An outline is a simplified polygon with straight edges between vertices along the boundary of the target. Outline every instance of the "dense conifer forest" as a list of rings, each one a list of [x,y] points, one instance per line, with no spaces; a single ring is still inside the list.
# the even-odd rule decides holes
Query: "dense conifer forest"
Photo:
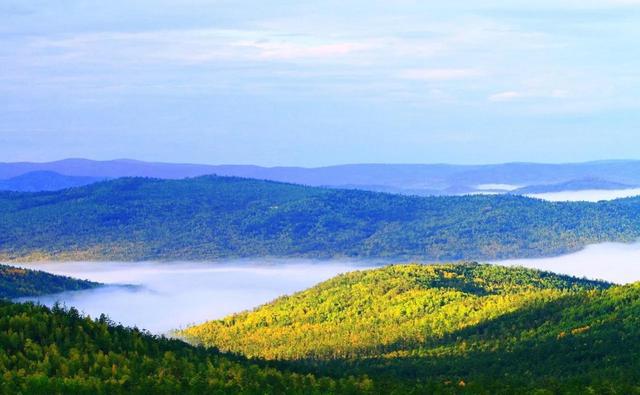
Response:
[[[103,316],[93,320],[82,316],[74,309],[66,310],[56,306],[52,309],[31,304],[18,304],[0,300],[0,394],[12,394],[168,394],[277,394],[374,393],[373,382],[366,377],[330,378],[282,370],[215,351],[190,346],[180,341],[157,337],[141,331],[116,325]]]
[[[384,383],[414,383],[412,388],[437,392],[504,393],[640,393],[640,285],[618,286],[524,269],[464,264],[435,266],[403,265],[341,275],[308,290],[282,298],[254,310],[187,329],[182,334],[192,341],[251,356],[283,361],[319,372],[334,374],[367,374]]]
[[[27,193],[0,192],[0,259],[9,260],[59,259],[120,260],[180,259],[189,260],[258,256],[331,258],[336,257],[437,260],[494,259],[554,255],[576,250],[588,244],[606,241],[632,241],[640,237],[640,197],[598,203],[554,203],[514,196],[413,197],[352,190],[337,190],[239,178],[206,176],[187,180],[168,180],[125,178],[57,192]]]
[[[0,301],[0,394],[126,394],[231,393],[254,394],[426,394],[596,393],[627,394],[640,393],[640,285],[621,286],[524,269],[466,263],[439,265],[396,265],[341,275],[292,296],[285,296],[258,308],[186,330],[181,335],[193,342],[208,346],[195,346],[116,324],[103,315],[97,318],[83,317],[77,310]]]
[[[40,271],[19,268],[0,264],[0,299],[4,298],[8,299],[31,296],[36,296],[61,292],[88,289],[100,286],[100,284],[84,280],[80,280],[68,277],[54,275]]]

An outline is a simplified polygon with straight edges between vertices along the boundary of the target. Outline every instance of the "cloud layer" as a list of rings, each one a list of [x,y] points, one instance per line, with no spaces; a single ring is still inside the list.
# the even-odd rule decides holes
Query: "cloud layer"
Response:
[[[296,261],[265,262],[181,263],[177,262],[168,264],[136,262],[132,263],[62,263],[26,264],[22,266],[48,271],[52,273],[87,279],[108,284],[136,284],[138,288],[112,286],[86,291],[69,292],[33,299],[49,305],[58,301],[95,317],[105,313],[116,322],[147,329],[158,334],[191,324],[222,317],[265,303],[279,296],[304,289],[339,273],[365,268],[366,266],[345,262],[326,262],[320,263],[300,260]]]
[[[564,161],[633,156],[640,89],[640,61],[634,51],[640,32],[636,1],[472,2],[357,1],[310,4],[285,0],[270,2],[235,2],[224,0],[109,2],[67,0],[56,2],[7,0],[0,7],[0,105],[0,153],[4,160],[49,160],[67,156],[89,156],[100,159],[126,156],[152,160],[300,165],[316,165],[352,162],[500,162],[513,160]],[[447,136],[470,136],[465,144]]]
[[[589,246],[577,253],[552,258],[511,260],[496,262],[497,264],[506,265],[520,266],[593,279],[599,279],[621,284],[625,284],[640,281],[640,244],[605,243]]]

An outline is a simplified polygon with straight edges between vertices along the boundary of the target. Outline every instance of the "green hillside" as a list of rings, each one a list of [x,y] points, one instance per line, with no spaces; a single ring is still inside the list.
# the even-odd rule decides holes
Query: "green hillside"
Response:
[[[333,379],[289,372],[214,351],[190,346],[180,341],[155,337],[137,330],[113,325],[104,317],[94,320],[80,316],[76,310],[50,309],[30,304],[16,304],[0,300],[0,394],[168,394],[278,394],[377,393],[370,379],[364,378]]]
[[[606,241],[632,241],[640,237],[640,198],[597,203],[554,203],[514,196],[414,197],[349,190],[336,190],[238,178],[208,176],[186,180],[120,179],[64,191],[37,193],[0,193],[0,259],[10,260],[47,259],[129,260],[170,259],[192,260],[231,257],[274,256],[389,258],[443,260],[472,259],[491,259],[550,255],[573,251],[591,243]]]
[[[503,393],[640,393],[640,285],[617,286],[519,268],[508,268],[474,264],[432,266],[402,265],[341,275],[308,290],[276,300],[255,310],[187,329],[182,334],[189,340],[252,356],[282,360],[294,365],[330,374],[367,374],[381,381],[413,383],[413,388],[438,392]]]
[[[4,265],[0,265],[0,299],[5,298],[9,299],[22,297],[43,295],[61,292],[88,289],[100,286],[101,284],[83,280],[74,279],[69,277],[53,275],[45,272],[25,269]]]
[[[607,288],[608,284],[565,277],[527,269],[503,267],[471,263],[439,265],[393,265],[380,269],[353,272],[341,275],[302,292],[280,298],[255,310],[234,315],[222,320],[214,321],[185,330],[183,334],[190,338],[221,349],[269,359],[299,359],[312,358],[331,359],[381,355],[389,353],[406,354],[408,350],[420,348],[427,340],[438,339],[455,331],[475,325],[538,303],[556,299],[583,289]]]

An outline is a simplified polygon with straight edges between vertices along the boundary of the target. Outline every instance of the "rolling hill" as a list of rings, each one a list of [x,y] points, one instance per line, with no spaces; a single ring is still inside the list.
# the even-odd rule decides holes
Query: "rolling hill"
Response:
[[[513,185],[513,188],[556,184],[556,187],[579,180],[597,179],[610,184],[640,185],[640,161],[606,161],[560,164],[512,163],[485,165],[413,164],[351,164],[312,168],[296,167],[264,167],[252,165],[214,165],[157,163],[125,159],[105,161],[96,161],[84,159],[66,159],[58,161],[43,163],[24,162],[18,163],[0,163],[0,179],[10,178],[36,171],[48,171],[70,176],[106,178],[135,177],[149,177],[165,179],[178,179],[208,175],[233,176],[293,183],[316,186],[389,192],[410,195],[454,195],[470,193],[483,189],[482,185],[493,184]]]
[[[222,320],[214,321],[190,328],[181,333],[189,339],[248,356],[272,359],[324,359],[357,358],[385,355],[409,355],[411,350],[418,349],[427,341],[439,339],[449,334],[533,305],[560,298],[580,290],[608,288],[608,284],[562,276],[527,269],[502,267],[470,263],[437,265],[393,265],[378,269],[353,272],[337,276],[310,289],[290,296],[285,296],[255,310],[234,315]]]
[[[180,341],[157,337],[141,331],[116,325],[104,316],[94,320],[81,316],[76,309],[67,310],[57,307],[51,309],[31,304],[18,304],[0,300],[0,394],[204,394],[332,394],[380,393],[367,377],[333,378],[292,372],[267,366],[263,363],[190,346]]]
[[[107,178],[101,177],[96,177],[68,176],[49,171],[36,171],[27,173],[5,180],[0,180],[0,190],[24,192],[30,192],[51,191],[82,186],[105,180]]]
[[[514,196],[414,197],[350,190],[339,190],[229,177],[206,176],[187,180],[169,180],[125,178],[62,191],[35,193],[0,193],[0,259],[11,260],[48,259],[129,260],[173,259],[192,260],[238,257],[337,257],[440,260],[513,258],[551,255],[574,251],[588,244],[607,241],[632,241],[640,237],[640,198],[634,198],[598,203],[554,203]]]
[[[455,265],[399,265],[341,275],[302,292],[281,298],[253,310],[187,329],[182,334],[192,341],[252,356],[280,360],[283,364],[339,376],[366,373],[380,382],[409,382],[418,393],[638,393],[640,372],[640,285],[618,286],[519,268],[505,268],[470,263]]]
[[[4,298],[9,299],[23,297],[44,295],[67,291],[83,290],[97,287],[102,285],[97,283],[84,280],[80,280],[68,277],[49,274],[44,272],[14,267],[6,265],[0,265],[0,299]]]

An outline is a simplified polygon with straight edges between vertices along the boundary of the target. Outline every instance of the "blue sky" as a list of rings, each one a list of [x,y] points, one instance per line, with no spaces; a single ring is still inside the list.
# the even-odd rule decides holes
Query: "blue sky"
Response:
[[[290,1],[156,0],[152,1],[0,0],[0,161],[47,161],[71,156],[97,159],[130,158],[155,161],[317,166],[344,163],[494,163],[512,161],[565,162],[619,158],[640,158],[640,0],[470,1]]]

